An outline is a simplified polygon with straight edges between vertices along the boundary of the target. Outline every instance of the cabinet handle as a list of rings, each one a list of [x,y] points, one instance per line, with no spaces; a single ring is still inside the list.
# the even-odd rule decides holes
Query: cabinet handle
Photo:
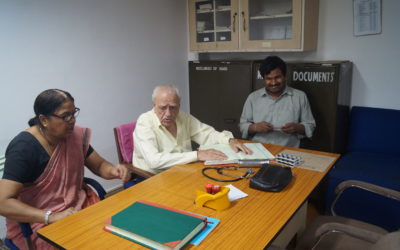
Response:
[[[233,32],[236,32],[236,25],[235,27],[237,13],[236,11],[233,16],[232,28]]]
[[[246,29],[246,23],[245,14],[243,10],[241,13],[242,14],[243,24],[243,30],[245,33]]]

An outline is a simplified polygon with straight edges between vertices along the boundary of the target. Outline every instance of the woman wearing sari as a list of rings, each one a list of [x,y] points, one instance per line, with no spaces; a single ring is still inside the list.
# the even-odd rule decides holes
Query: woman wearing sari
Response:
[[[22,234],[17,222],[30,222],[33,231],[63,218],[98,201],[98,196],[83,181],[85,165],[94,173],[104,179],[114,179],[118,178],[128,182],[130,176],[129,172],[125,166],[121,165],[114,166],[101,157],[92,147],[89,143],[91,133],[90,129],[75,126],[76,118],[79,113],[79,108],[75,107],[74,98],[66,91],[55,89],[50,89],[39,94],[34,103],[34,111],[36,116],[29,121],[30,127],[16,136],[9,144],[6,151],[6,160],[3,178],[0,182],[0,214],[7,218],[7,238],[11,239],[21,250],[24,246]],[[49,244],[39,238],[34,234],[32,240],[36,249],[45,249],[52,248]]]

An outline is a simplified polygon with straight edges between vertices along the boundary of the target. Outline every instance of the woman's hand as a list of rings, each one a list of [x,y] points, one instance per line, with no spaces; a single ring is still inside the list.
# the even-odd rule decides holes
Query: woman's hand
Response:
[[[131,176],[131,174],[127,167],[125,165],[120,164],[113,166],[113,168],[111,170],[111,174],[115,177],[113,178],[118,178],[122,180],[124,183],[130,180]]]
[[[71,207],[61,212],[54,212],[50,215],[48,220],[49,224],[53,223],[66,217],[78,211]]]

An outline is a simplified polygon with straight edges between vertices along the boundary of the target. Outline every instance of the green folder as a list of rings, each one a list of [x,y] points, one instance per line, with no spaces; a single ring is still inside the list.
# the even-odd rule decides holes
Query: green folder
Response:
[[[185,245],[189,241],[206,226],[206,218],[181,210],[176,209],[145,201],[137,201],[125,209],[110,218],[106,223],[104,229],[117,235],[153,249],[179,249]]]

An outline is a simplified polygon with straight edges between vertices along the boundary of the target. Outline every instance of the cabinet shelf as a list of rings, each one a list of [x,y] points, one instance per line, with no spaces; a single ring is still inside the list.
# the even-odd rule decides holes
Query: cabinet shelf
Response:
[[[206,30],[197,32],[199,34],[212,33],[214,33],[214,30]]]
[[[207,9],[205,10],[197,10],[196,13],[199,14],[212,13],[215,11],[212,9]]]
[[[231,8],[224,8],[222,9],[223,8],[219,9],[214,10],[214,9],[198,10],[195,12],[198,14],[211,14],[215,12],[213,11],[218,12],[227,12],[231,11]]]
[[[223,29],[219,29],[211,30],[207,30],[196,32],[199,34],[211,33],[218,32],[216,33],[221,32],[231,32],[231,29],[227,28]]]
[[[217,29],[216,32],[231,32],[231,29]]]
[[[286,18],[293,17],[293,14],[280,14],[276,15],[268,15],[258,16],[254,16],[250,17],[250,20],[256,20],[265,19],[269,19]]]
[[[220,8],[222,9],[217,9],[216,12],[224,12],[231,11],[231,8],[222,8],[224,9]]]

